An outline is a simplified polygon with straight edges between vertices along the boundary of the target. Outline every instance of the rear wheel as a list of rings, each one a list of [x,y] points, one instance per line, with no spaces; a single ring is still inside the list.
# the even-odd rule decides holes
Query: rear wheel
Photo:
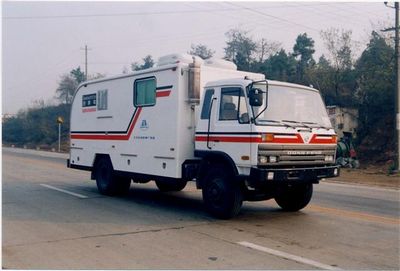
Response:
[[[227,219],[234,217],[239,213],[243,200],[243,196],[239,184],[235,182],[233,174],[230,174],[229,170],[222,166],[217,166],[210,169],[206,175],[202,184],[203,185],[202,190],[203,200],[207,211],[212,215],[218,218]]]
[[[175,191],[180,191],[184,189],[187,183],[187,181],[183,180],[165,181],[156,180],[156,185],[160,191],[164,192]]]
[[[300,185],[286,186],[275,198],[275,200],[282,209],[286,211],[293,211],[291,212],[297,211],[306,207],[311,200],[313,192],[313,184],[304,184]]]
[[[122,194],[128,192],[130,187],[131,179],[129,178],[117,178],[115,175],[110,159],[107,157],[102,157],[95,163],[95,176],[97,187],[100,193],[106,195],[112,196],[113,195]]]

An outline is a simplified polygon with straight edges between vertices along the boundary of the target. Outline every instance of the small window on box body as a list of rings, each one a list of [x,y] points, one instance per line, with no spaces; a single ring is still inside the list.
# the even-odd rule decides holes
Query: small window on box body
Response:
[[[99,90],[97,93],[98,98],[97,107],[98,110],[107,110],[108,108],[108,91],[106,90]]]
[[[83,95],[82,98],[82,107],[87,107],[96,106],[96,94],[89,94],[87,95]]]
[[[155,105],[156,101],[156,79],[155,77],[151,77],[149,78],[139,79],[135,80],[134,85],[134,103],[135,107],[151,106]]]

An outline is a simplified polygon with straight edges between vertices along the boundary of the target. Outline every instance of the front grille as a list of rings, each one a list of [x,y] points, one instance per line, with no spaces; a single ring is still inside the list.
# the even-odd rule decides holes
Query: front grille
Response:
[[[258,157],[266,157],[267,162],[260,162],[259,158],[259,165],[277,166],[306,165],[322,165],[331,164],[335,161],[325,161],[325,156],[335,156],[336,149],[336,145],[280,145],[260,144],[258,147]],[[270,157],[277,157],[277,162],[270,162]]]

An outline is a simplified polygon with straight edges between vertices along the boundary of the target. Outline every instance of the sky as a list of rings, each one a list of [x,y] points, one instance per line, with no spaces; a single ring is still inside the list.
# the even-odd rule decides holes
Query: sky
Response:
[[[24,2],[2,1],[2,114],[15,114],[20,110],[34,105],[35,101],[42,100],[48,103],[54,102],[55,93],[61,76],[80,66],[84,70],[85,54],[83,48],[88,45],[88,75],[99,73],[110,76],[122,73],[124,68],[150,54],[156,60],[161,56],[172,53],[185,53],[189,51],[192,44],[204,44],[216,51],[215,57],[223,58],[226,44],[226,32],[235,27],[247,31],[254,40],[264,38],[269,41],[278,42],[287,52],[291,52],[297,36],[303,32],[314,39],[316,52],[314,58],[327,53],[319,32],[333,27],[352,31],[355,44],[355,54],[360,54],[367,44],[369,35],[373,29],[377,30],[394,25],[394,10],[385,6],[382,2],[225,2],[220,1],[206,2]]]

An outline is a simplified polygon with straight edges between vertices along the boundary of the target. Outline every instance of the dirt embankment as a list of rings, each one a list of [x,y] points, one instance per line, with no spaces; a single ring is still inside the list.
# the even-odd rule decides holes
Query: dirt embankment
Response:
[[[341,171],[340,176],[336,178],[332,178],[327,181],[344,183],[353,184],[360,184],[365,185],[376,186],[386,188],[390,188],[400,190],[400,173],[393,174],[389,175],[385,171],[385,170],[379,167],[370,167],[363,169],[354,169],[342,168]]]

